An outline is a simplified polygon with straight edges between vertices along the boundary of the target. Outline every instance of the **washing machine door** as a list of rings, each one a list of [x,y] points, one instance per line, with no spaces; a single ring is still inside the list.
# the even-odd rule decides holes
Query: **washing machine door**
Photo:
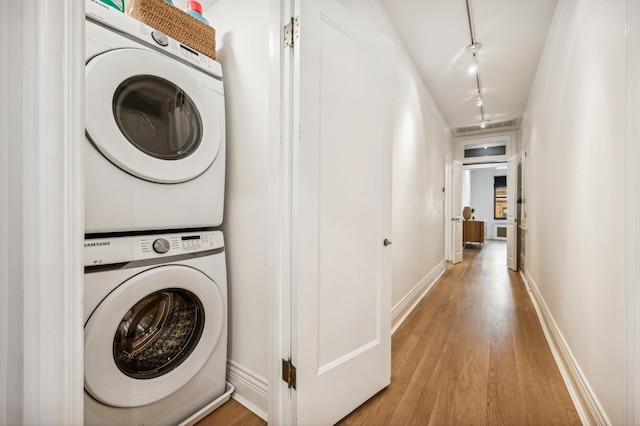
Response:
[[[140,49],[125,48],[105,52],[90,59],[86,66],[86,101],[85,108],[87,137],[103,156],[122,170],[141,179],[158,183],[180,183],[196,178],[210,167],[218,154],[224,135],[224,101],[221,82],[204,73],[159,53]]]
[[[97,306],[85,325],[85,390],[101,403],[116,407],[134,407],[156,402],[181,388],[199,372],[216,347],[222,333],[226,313],[222,294],[217,285],[204,273],[191,267],[176,265],[165,265],[146,270],[132,277],[117,287]]]

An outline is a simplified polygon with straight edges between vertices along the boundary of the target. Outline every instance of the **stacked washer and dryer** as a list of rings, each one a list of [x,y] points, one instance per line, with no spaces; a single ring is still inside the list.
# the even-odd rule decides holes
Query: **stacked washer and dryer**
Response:
[[[130,17],[93,0],[86,0],[86,73],[85,220],[85,406],[85,424],[150,425],[192,423],[225,401],[232,390],[225,380],[227,357],[227,280],[223,233],[215,229],[223,220],[225,164],[225,124],[223,82],[220,64]]]

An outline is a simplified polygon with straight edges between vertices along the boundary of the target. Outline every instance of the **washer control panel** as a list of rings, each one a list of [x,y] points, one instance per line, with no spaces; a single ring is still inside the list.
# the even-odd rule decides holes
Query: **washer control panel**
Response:
[[[224,248],[223,234],[219,231],[196,232],[173,234],[164,234],[88,239],[84,241],[84,266],[96,266],[173,256],[216,250]]]

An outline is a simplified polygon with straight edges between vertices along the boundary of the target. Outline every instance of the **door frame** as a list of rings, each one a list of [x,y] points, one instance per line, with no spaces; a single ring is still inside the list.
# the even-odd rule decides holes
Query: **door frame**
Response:
[[[459,264],[463,259],[464,248],[463,235],[463,226],[464,228],[462,213],[463,208],[461,200],[462,196],[462,179],[463,162],[455,159],[452,163],[451,171],[453,192],[451,202],[452,209],[450,226],[451,230],[452,258],[452,264]],[[459,260],[458,259],[457,255],[459,253]]]
[[[84,141],[84,0],[24,0],[20,2],[3,2],[0,6],[0,30],[2,69],[0,76],[1,105],[0,172],[3,177],[0,187],[0,227],[3,237],[0,243],[0,290],[4,306],[0,328],[0,360],[3,366],[0,398],[0,423],[39,424],[82,424],[83,420],[83,263],[83,185],[82,153]]]
[[[445,238],[445,260],[452,263],[455,261],[456,246],[455,242],[456,238],[456,220],[461,218],[462,210],[458,213],[455,212],[455,198],[458,196],[457,191],[461,196],[462,188],[461,181],[456,189],[455,182],[455,163],[460,162],[461,166],[464,167],[464,163],[448,155],[445,158],[445,210],[444,220]]]
[[[519,252],[518,239],[519,227],[517,207],[517,200],[519,192],[518,179],[518,166],[520,163],[520,154],[514,154],[507,160],[507,189],[508,193],[507,208],[508,213],[505,225],[507,226],[507,260],[506,258],[507,267],[515,272],[518,272],[518,262]],[[513,220],[513,229],[511,238],[509,238],[509,220]],[[512,263],[509,262],[509,254],[513,253]],[[511,239],[511,245],[509,243]],[[511,165],[512,160],[513,164]]]
[[[293,15],[294,0],[270,0],[269,79],[270,83],[269,96],[269,201],[268,257],[269,271],[268,283],[269,287],[268,304],[268,423],[273,424],[294,424],[295,407],[292,402],[291,391],[282,379],[282,360],[290,358],[292,352],[291,323],[291,229],[287,225],[291,220],[291,184],[292,168],[293,124],[291,119],[292,103],[291,82],[292,76],[292,49],[285,49],[283,45],[284,28]]]
[[[452,174],[453,172],[453,160],[450,155],[447,154],[445,158],[445,211],[444,218],[445,240],[445,261],[453,262],[454,254],[453,242],[454,238],[452,220],[453,222],[453,203],[454,191]]]
[[[497,132],[490,132],[483,134],[479,134],[468,136],[458,136],[453,139],[454,153],[453,160],[461,161],[464,165],[491,162],[501,162],[506,161],[517,152],[517,131],[499,131]],[[464,158],[464,152],[466,147],[471,146],[484,145],[489,146],[502,145],[503,143],[506,147],[505,155],[499,155],[482,157]]]
[[[640,264],[636,261],[640,256],[640,249],[637,243],[640,239],[640,224],[637,219],[637,213],[640,208],[640,152],[640,127],[637,118],[640,114],[640,79],[637,75],[640,71],[640,7],[636,0],[627,0],[627,58],[626,71],[627,115],[626,119],[624,192],[625,196],[624,215],[625,238],[624,243],[624,253],[625,277],[627,292],[627,348],[625,418],[625,424],[640,424],[640,289],[637,285],[640,281]]]

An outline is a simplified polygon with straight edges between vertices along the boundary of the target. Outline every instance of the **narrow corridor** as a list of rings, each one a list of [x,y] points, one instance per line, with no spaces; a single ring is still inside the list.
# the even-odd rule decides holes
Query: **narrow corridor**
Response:
[[[509,425],[564,425],[581,424],[544,336],[526,289],[519,275],[506,269],[506,242],[488,241],[480,251],[476,246],[465,249],[463,263],[448,266],[444,275],[392,337],[392,381],[390,386],[376,395],[340,422],[341,425],[482,425],[486,424]],[[202,421],[201,425],[225,424],[254,425],[263,423],[232,401]]]
[[[581,424],[544,336],[533,306],[520,276],[506,268],[506,242],[488,240],[481,250],[475,247],[465,249],[463,263],[448,266],[444,275],[393,336],[392,384],[342,421],[342,425],[425,425],[429,424],[458,425],[496,424],[501,425],[560,425]]]

